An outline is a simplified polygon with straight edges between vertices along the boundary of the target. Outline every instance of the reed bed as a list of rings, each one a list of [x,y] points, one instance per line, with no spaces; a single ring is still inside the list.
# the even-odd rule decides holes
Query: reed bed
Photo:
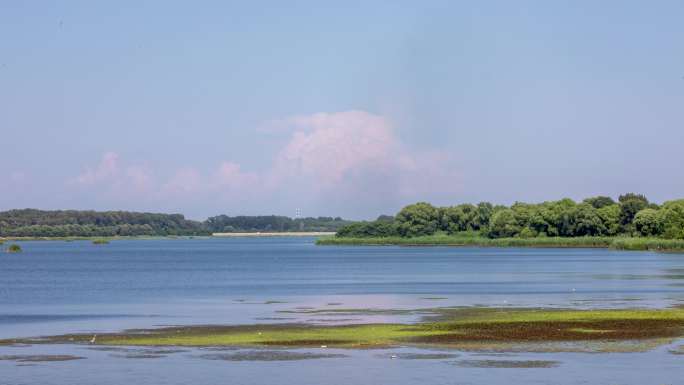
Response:
[[[434,235],[430,236],[410,237],[373,237],[363,238],[341,237],[332,236],[319,238],[315,243],[319,245],[389,245],[412,246],[465,246],[488,247],[528,247],[551,248],[608,248],[620,250],[680,251],[684,251],[684,240],[677,240],[653,238],[605,237],[549,237],[527,238],[498,238],[494,239],[482,237],[466,237],[446,235]]]

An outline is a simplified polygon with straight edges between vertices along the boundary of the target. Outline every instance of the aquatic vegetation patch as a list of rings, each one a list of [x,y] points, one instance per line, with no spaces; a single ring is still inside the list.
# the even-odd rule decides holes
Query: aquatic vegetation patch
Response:
[[[447,353],[385,353],[376,355],[376,357],[381,358],[397,359],[412,360],[438,360],[451,359],[459,357],[459,354]]]
[[[598,339],[609,339],[614,340],[637,339],[665,337],[676,337],[682,334],[682,322],[675,320],[601,320],[599,321],[559,321],[509,322],[477,322],[468,324],[442,325],[437,326],[437,330],[449,330],[453,332],[413,337],[412,342],[431,343],[436,343],[440,344],[463,341],[582,341]]]
[[[67,361],[85,359],[85,357],[76,356],[70,355],[0,355],[0,361],[13,361],[22,363],[33,362],[46,362]]]
[[[111,357],[119,358],[134,359],[151,359],[167,357],[165,356],[167,355],[138,352],[132,352],[134,353],[116,354],[110,354]]]
[[[458,367],[473,368],[551,368],[559,366],[560,362],[556,361],[540,360],[462,360],[455,363]]]
[[[128,347],[106,346],[94,346],[87,349],[99,351],[111,352],[110,357],[132,359],[148,359],[165,357],[171,354],[186,352],[190,351],[186,349],[168,348],[144,348],[134,347],[136,348]]]
[[[293,347],[382,348],[397,346],[440,347],[479,351],[644,351],[672,341],[684,334],[684,308],[661,309],[588,310],[487,308],[447,308],[431,310],[435,315],[417,324],[353,324],[341,325],[283,324],[267,324],[224,326],[195,326],[140,330],[99,335],[95,344],[115,346],[196,346]],[[91,335],[74,334],[25,340],[12,340],[12,342],[55,343],[90,343]]]
[[[89,347],[86,349],[91,350],[97,351],[112,352],[129,352],[135,349],[130,348],[114,346],[92,346],[94,347]]]
[[[216,351],[220,352],[231,351],[236,351],[242,349],[241,347],[235,346],[203,346],[201,347],[197,347],[198,350],[216,352]]]
[[[17,244],[12,244],[7,247],[7,252],[10,253],[18,253],[22,252],[22,247]]]
[[[109,244],[109,240],[105,239],[96,239],[92,241],[92,244],[97,245],[102,245]]]
[[[330,354],[306,352],[299,352],[276,350],[252,350],[250,351],[241,351],[233,353],[221,353],[205,354],[198,356],[201,358],[210,360],[233,361],[293,361],[328,358],[341,358],[346,357],[346,355],[340,354]]]

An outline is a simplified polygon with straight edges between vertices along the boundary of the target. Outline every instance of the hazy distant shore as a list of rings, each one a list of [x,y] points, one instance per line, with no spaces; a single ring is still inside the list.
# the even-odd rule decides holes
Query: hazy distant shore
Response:
[[[217,237],[286,237],[309,236],[330,236],[335,234],[335,232],[232,232],[230,233],[213,233],[212,236]]]
[[[10,241],[82,241],[105,240],[111,241],[120,240],[143,240],[166,239],[198,239],[216,237],[308,237],[321,237],[334,236],[335,232],[233,232],[229,233],[214,233],[210,235],[178,235],[156,236],[84,236],[62,237],[0,237],[0,243]]]

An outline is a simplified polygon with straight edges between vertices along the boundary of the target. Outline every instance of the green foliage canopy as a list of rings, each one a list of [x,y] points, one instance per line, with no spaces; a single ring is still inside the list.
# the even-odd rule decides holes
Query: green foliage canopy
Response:
[[[421,202],[405,206],[396,216],[397,228],[400,235],[405,236],[417,236],[434,234],[439,225],[439,211],[435,207],[428,203],[424,202]]]
[[[625,235],[630,236],[658,237],[672,239],[684,239],[684,199],[666,202],[660,207],[649,202],[644,195],[629,193],[620,196],[617,203],[610,197],[600,196],[586,199],[579,204],[570,199],[564,199],[536,204],[517,202],[509,207],[495,206],[487,202],[482,202],[477,205],[465,204],[438,208],[424,202],[408,205],[399,212],[393,222],[365,222],[342,227],[338,233],[338,237],[389,237],[395,236],[412,237],[440,234],[478,233],[491,238],[517,237],[521,238],[542,237],[600,237]]]

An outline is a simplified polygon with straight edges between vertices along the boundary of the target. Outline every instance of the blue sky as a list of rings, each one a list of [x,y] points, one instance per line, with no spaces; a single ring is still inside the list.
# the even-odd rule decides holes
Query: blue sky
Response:
[[[655,202],[684,197],[684,22],[683,1],[550,1],[232,2],[183,2],[1,1],[0,6],[0,164],[0,210],[18,207],[140,210],[184,213],[193,219],[215,214],[292,214],[300,207],[303,214],[371,218],[420,199],[444,205],[485,200],[503,203],[643,192]]]

